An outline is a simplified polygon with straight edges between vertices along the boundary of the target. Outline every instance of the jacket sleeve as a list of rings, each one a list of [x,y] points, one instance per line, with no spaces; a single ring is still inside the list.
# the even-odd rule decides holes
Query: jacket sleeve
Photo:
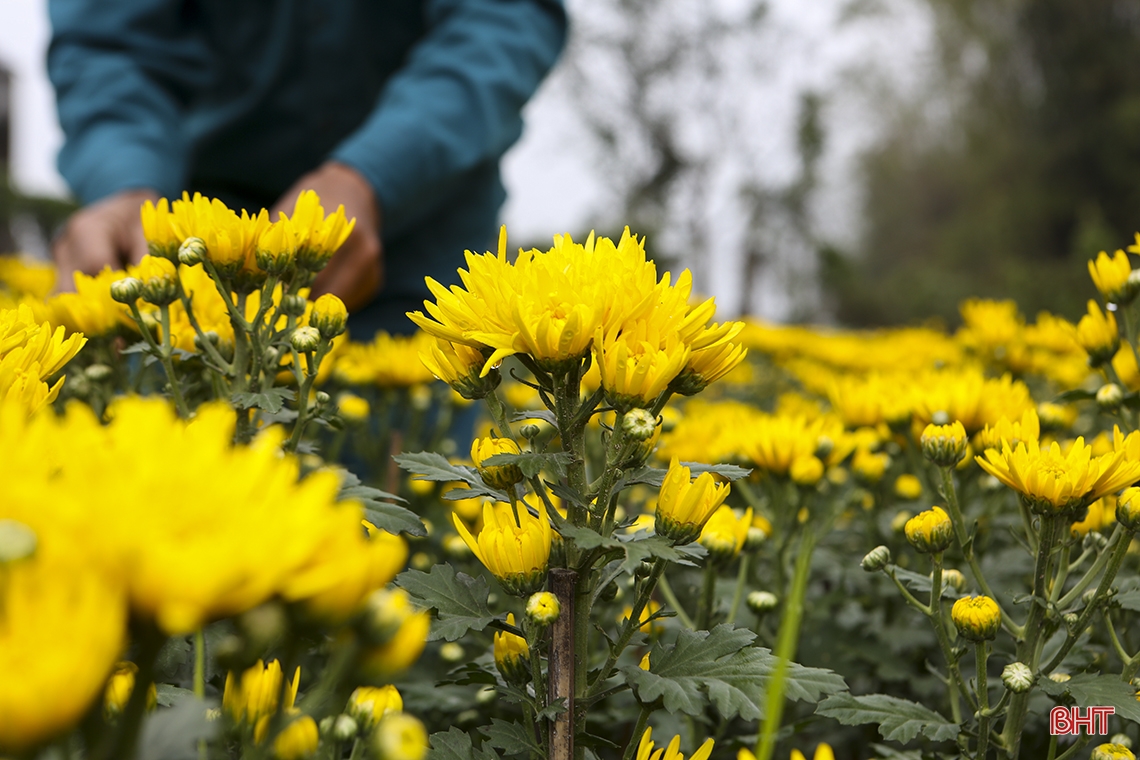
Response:
[[[187,5],[178,0],[48,0],[53,33],[48,53],[48,74],[56,90],[58,113],[66,140],[58,158],[59,169],[79,199],[87,203],[121,190],[149,186],[168,196],[177,193],[186,180],[189,151],[183,127],[183,113],[191,93],[208,75],[209,60],[204,42],[191,36]]]
[[[518,139],[522,130],[521,110],[556,60],[565,41],[567,22],[561,0],[432,0],[428,4],[428,33],[412,50],[406,63],[386,84],[370,117],[335,149],[331,158],[356,168],[372,183],[383,211],[386,235],[396,235],[446,200],[446,194],[467,171],[497,159]]]

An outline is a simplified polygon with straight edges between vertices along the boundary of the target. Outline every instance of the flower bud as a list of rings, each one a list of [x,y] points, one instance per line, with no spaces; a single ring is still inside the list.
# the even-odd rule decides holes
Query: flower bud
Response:
[[[275,371],[279,364],[280,356],[280,351],[276,348],[271,346],[266,348],[263,354],[263,363],[268,371]]]
[[[324,406],[328,404],[331,400],[331,396],[327,392],[323,391],[318,391],[315,395],[315,399],[318,405]]]
[[[1028,691],[1031,687],[1034,681],[1034,677],[1032,671],[1026,664],[1019,662],[1014,662],[1007,665],[1002,672],[1002,681],[1006,688],[1013,693],[1018,694]]]
[[[0,519],[0,565],[17,562],[31,557],[35,554],[38,542],[36,533],[24,523],[9,519]]]
[[[87,378],[95,382],[101,382],[110,378],[114,371],[108,366],[104,364],[92,364],[83,371]]]
[[[288,623],[286,611],[282,603],[271,601],[263,604],[240,615],[237,620],[238,627],[255,650],[260,651],[267,650],[283,637],[286,632]]]
[[[953,568],[945,568],[942,576],[944,584],[960,593],[966,588],[967,580],[962,572]]]
[[[539,426],[532,423],[522,425],[519,432],[524,439],[531,440],[535,438],[540,434],[541,430]]]
[[[876,572],[881,570],[891,563],[891,554],[888,547],[880,545],[865,555],[861,562],[861,568],[867,572]]]
[[[334,718],[329,732],[334,740],[340,742],[346,742],[355,739],[359,732],[359,724],[350,716],[342,713]]]
[[[548,626],[557,620],[561,611],[560,601],[553,593],[543,591],[533,594],[528,600],[526,606],[526,613],[530,621],[540,628]]]
[[[187,237],[179,247],[177,255],[179,263],[188,266],[194,266],[200,264],[207,256],[207,247],[204,241],[198,237]]]
[[[639,408],[635,408],[626,413],[622,420],[622,429],[625,434],[636,441],[646,441],[653,437],[656,430],[656,419],[649,411]]]
[[[1117,521],[1128,530],[1133,532],[1140,528],[1140,488],[1132,486],[1124,490],[1117,500],[1116,517]]]
[[[427,733],[422,723],[405,712],[398,712],[383,717],[372,736],[372,750],[378,760],[422,760],[427,757]]]
[[[1099,408],[1104,411],[1112,411],[1118,409],[1123,400],[1123,392],[1118,384],[1112,383],[1107,383],[1099,388],[1096,393],[1096,402]]]
[[[977,642],[991,640],[995,637],[1001,624],[1001,611],[996,602],[988,596],[964,597],[956,601],[951,610],[951,617],[959,633],[963,638]]]
[[[330,341],[344,332],[347,324],[348,312],[342,300],[331,293],[326,293],[318,298],[314,303],[308,321],[310,326],[316,328],[322,337]]]
[[[493,438],[489,437],[477,439],[472,443],[471,458],[483,481],[491,488],[508,489],[523,480],[523,475],[517,464],[483,466],[483,461],[499,454],[521,454],[520,448],[509,438]]]
[[[160,307],[168,305],[177,298],[178,281],[175,265],[168,260],[147,255],[138,266],[136,270],[141,281],[141,297],[146,302]]]
[[[777,608],[779,603],[778,597],[773,593],[766,591],[752,591],[747,595],[746,600],[747,605],[754,614],[761,615]]]
[[[317,329],[307,326],[303,326],[296,329],[290,339],[292,347],[298,351],[304,353],[316,351],[320,344],[321,336]]]
[[[280,312],[286,316],[299,317],[304,314],[308,303],[307,299],[299,295],[291,294],[282,297],[279,307]]]
[[[110,286],[110,293],[113,300],[119,303],[128,305],[134,303],[141,297],[142,291],[142,281],[134,277],[125,277],[125,278],[112,282]]]
[[[453,664],[461,661],[465,658],[466,653],[462,646],[455,642],[447,642],[441,646],[439,652],[442,661]]]
[[[1049,680],[1058,683],[1065,683],[1071,680],[1072,676],[1070,674],[1061,672],[1055,672],[1048,676]]]
[[[755,552],[767,541],[768,535],[763,529],[753,525],[748,528],[743,546],[743,551],[748,552]]]
[[[968,439],[962,422],[956,421],[948,425],[928,424],[922,433],[920,441],[924,457],[935,465],[942,467],[953,467],[959,464],[966,455],[968,448]]]
[[[921,513],[906,522],[904,530],[907,539],[918,552],[935,554],[942,552],[952,543],[954,535],[953,526],[948,514],[940,507],[936,506]]]
[[[1127,749],[1131,749],[1133,745],[1132,739],[1125,734],[1119,733],[1113,735],[1108,743],[1122,746]]]
[[[885,453],[875,453],[861,447],[856,452],[851,463],[852,473],[862,482],[868,484],[876,484],[883,476],[886,470],[890,465],[890,456]]]
[[[496,667],[506,682],[516,686],[523,686],[530,680],[529,661],[529,647],[525,639],[515,634],[503,631],[494,633],[493,653]],[[515,624],[514,614],[508,614],[506,622],[511,625]]]
[[[1068,629],[1073,629],[1079,620],[1079,616],[1077,614],[1070,612],[1062,616],[1062,619]]]
[[[318,726],[312,717],[307,715],[301,715],[288,724],[275,738],[272,746],[273,756],[279,760],[307,760],[315,755],[319,746],[319,737]]]
[[[369,730],[388,714],[398,713],[403,710],[402,696],[394,686],[389,685],[381,687],[372,687],[364,686],[356,688],[350,696],[346,708],[347,714],[365,730]]]

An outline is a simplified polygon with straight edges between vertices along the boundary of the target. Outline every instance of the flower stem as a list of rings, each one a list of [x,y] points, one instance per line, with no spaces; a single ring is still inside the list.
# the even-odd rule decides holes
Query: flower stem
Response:
[[[641,737],[645,730],[651,711],[648,707],[642,706],[630,739],[622,756],[622,760],[632,760],[639,745]]]
[[[680,603],[666,577],[663,573],[659,579],[658,584],[666,601],[672,608],[676,612],[678,620],[686,627],[691,630],[696,630],[693,620],[688,615]]]
[[[193,680],[193,691],[198,700],[204,700],[205,694],[205,642],[203,630],[199,628],[194,635],[195,662]],[[205,738],[198,740],[198,754],[199,760],[207,760],[207,748]]]
[[[732,600],[728,615],[726,621],[730,625],[734,623],[748,578],[750,570],[752,553],[745,553],[741,559]]]
[[[715,563],[711,561],[706,561],[703,579],[702,591],[697,622],[697,630],[708,630],[711,621],[717,575]]]
[[[976,642],[975,649],[977,682],[976,687],[979,713],[978,742],[978,747],[975,760],[985,760],[988,750],[990,719],[988,712],[987,658],[987,645],[985,641]]]
[[[796,650],[812,556],[815,544],[815,537],[812,525],[809,520],[804,526],[793,574],[791,591],[779,630],[776,649],[777,665],[768,689],[767,714],[759,735],[756,754],[757,760],[771,760],[782,718],[788,665]]]
[[[118,731],[112,735],[113,743],[107,742],[97,751],[91,754],[97,760],[110,760],[114,758],[128,758],[133,756],[136,747],[143,718],[145,714],[150,686],[154,680],[156,659],[166,639],[157,627],[149,623],[145,623],[140,626],[140,633],[137,640],[138,652],[136,656],[138,669],[133,689],[121,716]]]

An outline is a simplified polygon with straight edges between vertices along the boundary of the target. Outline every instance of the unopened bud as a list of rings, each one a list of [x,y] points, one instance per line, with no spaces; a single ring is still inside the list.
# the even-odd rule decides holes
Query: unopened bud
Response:
[[[773,593],[766,591],[751,591],[746,598],[746,602],[749,608],[754,614],[761,615],[777,608],[779,603],[778,597]]]
[[[309,326],[297,327],[290,339],[292,347],[298,351],[304,353],[316,351],[320,344],[321,336],[317,329]]]
[[[1140,528],[1140,489],[1134,486],[1125,489],[1118,498],[1116,512],[1116,520],[1128,530],[1133,532]]]
[[[335,717],[329,732],[334,740],[340,742],[346,742],[355,738],[359,731],[359,726],[356,720],[352,717],[346,714],[342,714]]]
[[[868,572],[876,572],[881,570],[891,563],[891,554],[888,547],[881,545],[867,553],[861,562],[861,568]]]
[[[1123,398],[1123,392],[1119,385],[1113,383],[1109,383],[1102,386],[1097,390],[1096,397],[1096,401],[1099,408],[1105,411],[1112,411],[1118,408],[1122,402]]]
[[[1131,750],[1133,744],[1132,740],[1128,735],[1121,733],[1113,735],[1110,739],[1109,743],[1119,745]]]
[[[281,603],[270,601],[240,615],[237,621],[238,626],[254,649],[260,652],[267,650],[284,636],[287,628],[287,615],[284,607]]]
[[[559,618],[561,607],[559,600],[553,593],[543,591],[533,594],[528,600],[525,608],[528,619],[537,626],[544,627],[551,625]]]
[[[343,301],[335,295],[326,293],[318,298],[314,303],[309,318],[309,326],[316,328],[321,336],[327,340],[331,340],[344,332],[347,324],[348,313]]]
[[[1001,624],[1001,611],[996,602],[988,596],[981,595],[973,597],[963,597],[956,601],[951,610],[951,617],[960,635],[967,640],[978,642],[994,639]]]
[[[932,424],[927,425],[922,434],[920,440],[923,455],[927,460],[940,467],[953,467],[957,465],[965,458],[968,448],[968,440],[964,427],[961,422],[956,421],[952,424],[938,425]]]
[[[207,256],[207,247],[204,241],[198,237],[189,237],[183,241],[178,250],[178,259],[181,264],[188,266],[194,266],[200,264]]]
[[[1063,615],[1062,619],[1066,626],[1070,629],[1074,628],[1078,622],[1079,618],[1077,614],[1070,612]]]
[[[1023,693],[1029,690],[1033,684],[1034,678],[1032,671],[1026,664],[1019,662],[1014,662],[1007,665],[1002,672],[1002,681],[1006,688],[1011,692],[1017,694]]]
[[[113,300],[120,303],[129,305],[134,303],[141,297],[142,289],[142,281],[137,278],[131,277],[127,277],[111,283],[110,288],[110,293]]]
[[[461,661],[465,658],[466,653],[462,646],[455,642],[449,642],[442,645],[439,651],[440,657],[444,662],[451,663],[456,663]]]
[[[371,737],[372,750],[377,760],[423,760],[427,755],[429,747],[427,733],[422,723],[416,718],[406,713],[393,713],[385,716],[378,724]]]
[[[36,533],[28,526],[21,522],[9,519],[0,519],[0,565],[14,562],[29,558],[35,554],[38,542]]]
[[[956,569],[952,568],[948,568],[943,571],[943,580],[946,585],[961,593],[966,587],[967,581],[963,573]]]
[[[904,527],[905,535],[913,547],[919,552],[935,554],[942,552],[952,543],[954,535],[952,523],[947,513],[938,506],[924,511],[907,521]]]
[[[92,364],[84,370],[84,374],[91,380],[97,382],[101,382],[111,377],[114,371],[108,366],[104,364]]]
[[[307,307],[307,301],[304,297],[293,294],[283,296],[280,303],[279,308],[280,312],[287,316],[299,317],[304,314]]]
[[[753,526],[748,528],[742,550],[746,552],[753,552],[758,550],[767,540],[767,533],[761,528]]]
[[[278,367],[280,356],[280,351],[272,346],[266,348],[263,354],[263,364],[272,371]]]
[[[327,392],[323,391],[318,391],[315,395],[315,397],[317,404],[323,406],[328,404],[331,399],[331,397]]]
[[[651,439],[656,429],[656,419],[648,410],[636,408],[626,413],[622,420],[622,429],[625,434],[636,441],[645,441]]]
[[[519,432],[522,437],[528,440],[534,439],[540,434],[541,430],[539,426],[532,423],[522,425]]]

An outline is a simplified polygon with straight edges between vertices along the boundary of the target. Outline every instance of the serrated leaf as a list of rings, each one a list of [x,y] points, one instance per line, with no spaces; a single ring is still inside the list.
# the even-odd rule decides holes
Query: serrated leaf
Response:
[[[565,704],[565,698],[560,697],[549,704],[536,714],[536,720],[547,719],[553,719],[559,715],[564,713],[568,710]]]
[[[404,532],[414,536],[422,537],[427,535],[427,531],[420,519],[416,514],[394,502],[405,502],[401,497],[363,484],[355,474],[343,469],[338,472],[341,478],[341,488],[338,494],[338,500],[354,500],[360,502],[365,509],[365,518],[375,526],[394,535]]]
[[[541,419],[557,429],[557,421],[554,413],[548,410],[525,410],[527,411],[515,412],[509,419],[510,422],[519,422],[534,419]]]
[[[1133,589],[1131,590],[1122,592],[1113,597],[1112,602],[1119,604],[1121,608],[1134,611],[1140,611],[1140,589]]]
[[[423,605],[436,610],[438,616],[427,639],[455,641],[470,630],[482,631],[494,618],[488,607],[487,600],[489,592],[487,581],[483,577],[473,578],[463,573],[457,573],[451,565],[441,564],[432,567],[428,573],[415,570],[408,570],[398,576],[396,582]]]
[[[144,341],[138,341],[125,348],[120,351],[120,355],[127,355],[139,353],[148,353],[150,349],[148,344]]]
[[[750,646],[756,637],[751,631],[722,624],[710,632],[682,630],[673,646],[656,646],[651,654],[651,671],[644,671],[635,665],[621,669],[642,703],[662,698],[666,710],[693,715],[701,714],[707,702],[711,702],[726,720],[738,716],[747,721],[763,718],[767,685],[779,661],[768,649]],[[786,693],[790,699],[815,703],[823,694],[831,694],[847,688],[841,676],[827,670],[805,667],[791,662],[786,671]]]
[[[1054,697],[1069,695],[1078,707],[1101,706],[1110,706],[1115,708],[1115,714],[1136,722],[1140,722],[1140,703],[1136,699],[1134,687],[1120,680],[1119,676],[1082,673],[1074,676],[1067,681],[1059,683],[1047,678],[1040,678],[1037,683],[1045,693]]]
[[[233,406],[239,409],[262,409],[272,414],[280,412],[286,399],[293,399],[294,393],[291,388],[275,387],[261,392],[251,392],[245,391],[233,393],[230,400]]]
[[[909,742],[921,733],[934,741],[953,739],[958,734],[959,726],[923,705],[883,694],[875,694],[855,697],[848,693],[831,695],[817,706],[816,714],[832,718],[845,725],[877,724],[881,736],[888,741]]]
[[[541,453],[527,452],[518,454],[508,453],[497,454],[484,460],[482,464],[488,466],[517,465],[525,478],[536,477],[539,473],[545,470],[560,478],[566,475],[566,467],[574,460],[570,454],[563,452]]]
[[[654,558],[659,558],[679,564],[693,566],[694,560],[704,556],[706,552],[699,544],[692,544],[676,547],[661,536],[649,536],[642,532],[632,535],[624,535],[613,537],[604,537],[588,528],[566,524],[560,527],[560,531],[564,538],[573,540],[579,548],[589,550],[600,548],[607,550],[621,550],[625,556],[620,568],[624,572],[632,571],[642,562]]]
[[[413,474],[415,479],[442,482],[462,482],[468,484],[468,489],[454,489],[442,495],[444,499],[455,500],[480,496],[486,496],[498,501],[506,502],[510,499],[505,492],[487,487],[474,467],[450,464],[444,456],[434,452],[418,452],[392,456],[395,462],[403,469]]]
[[[616,486],[617,490],[634,485],[643,484],[659,488],[668,470],[648,467],[641,467],[626,474]],[[752,470],[733,465],[722,464],[710,465],[702,463],[680,462],[681,465],[689,467],[691,473],[694,477],[705,472],[710,472],[727,478],[732,481],[747,477]]]
[[[427,760],[499,760],[500,756],[492,750],[486,747],[478,749],[474,748],[470,735],[453,726],[446,732],[438,732],[428,737],[431,748],[427,756]]]
[[[543,753],[533,733],[533,728],[496,718],[493,718],[490,726],[484,727],[479,730],[487,737],[487,743],[492,747],[502,750],[508,755],[526,754],[538,758],[542,758]]]

